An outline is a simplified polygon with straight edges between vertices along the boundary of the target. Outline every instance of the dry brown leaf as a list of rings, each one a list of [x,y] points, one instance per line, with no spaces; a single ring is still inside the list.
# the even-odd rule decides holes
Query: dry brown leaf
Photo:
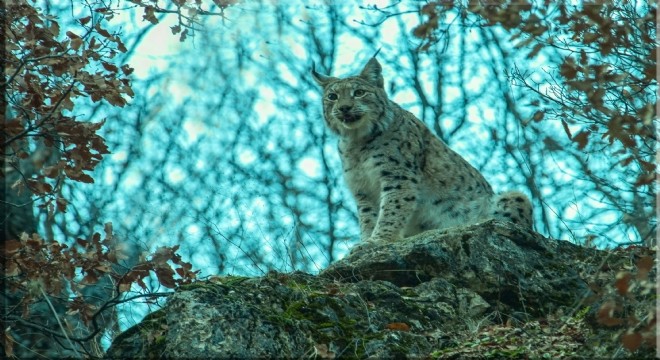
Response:
[[[385,328],[389,330],[400,331],[406,331],[404,332],[410,331],[410,327],[408,324],[401,322],[393,322],[395,323],[390,323],[385,326]]]

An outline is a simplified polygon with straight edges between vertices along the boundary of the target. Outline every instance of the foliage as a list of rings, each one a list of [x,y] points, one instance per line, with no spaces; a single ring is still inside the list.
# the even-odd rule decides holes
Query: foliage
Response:
[[[95,182],[90,173],[110,151],[98,131],[105,121],[92,122],[78,116],[75,106],[83,97],[95,102],[106,101],[114,106],[124,107],[133,93],[129,79],[132,69],[126,64],[119,66],[112,63],[118,54],[127,51],[119,33],[107,30],[107,21],[112,17],[88,3],[86,16],[77,16],[74,24],[67,24],[27,1],[9,1],[3,11],[3,63],[4,75],[2,80],[4,121],[1,133],[4,166],[1,175],[11,190],[3,203],[5,236],[3,259],[3,304],[4,354],[9,357],[15,355],[15,343],[20,344],[18,356],[40,352],[40,336],[29,335],[35,330],[69,340],[65,347],[77,354],[71,338],[76,321],[60,321],[64,316],[63,303],[76,320],[88,325],[93,321],[94,327],[84,337],[93,338],[99,331],[97,319],[104,309],[96,307],[83,298],[80,287],[97,283],[100,276],[111,272],[110,259],[115,251],[102,251],[98,233],[84,249],[97,251],[89,253],[53,239],[44,240],[33,226],[26,226],[32,216],[33,201],[40,209],[46,209],[50,218],[67,210],[70,200],[62,196],[62,185],[68,180],[85,183]],[[58,329],[50,329],[48,318],[57,319]],[[84,279],[79,279],[79,271],[84,272]]]
[[[97,133],[104,121],[93,123],[77,118],[74,111],[74,102],[81,97],[88,97],[95,102],[104,100],[115,106],[123,107],[126,103],[124,96],[134,96],[128,77],[133,70],[127,65],[119,67],[111,63],[119,52],[126,52],[125,47],[118,33],[110,33],[105,27],[108,16],[97,16],[98,9],[88,8],[89,15],[77,18],[77,25],[63,34],[56,17],[43,14],[26,1],[13,1],[8,3],[5,12],[8,16],[4,30],[7,44],[4,50],[5,77],[1,86],[7,95],[6,120],[2,130],[3,160],[13,171],[21,172],[25,165],[20,164],[35,160],[30,157],[35,148],[42,146],[58,154],[52,162],[31,164],[36,168],[34,176],[27,179],[20,179],[11,185],[14,191],[28,191],[46,200],[39,206],[47,207],[51,216],[57,211],[65,212],[68,201],[57,195],[64,179],[88,183],[95,181],[89,174],[109,151],[103,139]]]
[[[568,154],[582,169],[583,175],[594,187],[594,192],[601,195],[599,201],[608,203],[623,214],[620,221],[633,227],[647,246],[655,242],[655,201],[653,181],[657,171],[654,157],[657,140],[654,126],[657,122],[656,106],[657,102],[656,57],[657,41],[655,23],[657,8],[656,2],[614,1],[605,3],[589,1],[579,5],[570,5],[565,2],[546,2],[508,1],[497,4],[485,1],[471,1],[465,6],[444,1],[427,3],[421,10],[426,20],[415,29],[414,34],[423,39],[425,48],[441,40],[438,35],[446,32],[440,19],[457,6],[465,17],[469,13],[478,15],[477,24],[486,27],[498,27],[508,32],[516,50],[526,52],[526,59],[542,59],[544,64],[551,64],[544,77],[536,71],[515,67],[508,70],[508,78],[513,84],[536,96],[529,101],[529,106],[536,109],[526,122],[535,121],[547,133],[549,124],[560,123],[565,134],[575,144],[565,145],[555,137],[546,135],[542,140],[547,152],[554,153],[560,150]],[[610,176],[612,169],[617,169],[618,175]]]
[[[200,21],[200,17],[211,15],[225,17],[225,10],[229,7],[237,4],[239,0],[213,0],[213,4],[206,4],[201,0],[196,0],[192,2],[184,0],[173,0],[170,2],[166,2],[167,6],[163,7],[158,2],[139,0],[129,0],[138,6],[143,8],[143,19],[154,25],[160,23],[156,14],[176,14],[178,23],[170,28],[173,35],[179,34],[179,38],[181,42],[185,41],[189,35],[194,33],[199,28],[196,28]],[[208,10],[208,8],[214,7],[213,5],[217,7],[218,11]]]
[[[192,265],[184,261],[175,253],[178,247],[161,247],[155,253],[131,268],[115,271],[124,256],[112,235],[112,227],[108,222],[105,237],[95,232],[91,240],[76,239],[76,246],[70,247],[59,242],[47,242],[34,233],[30,238],[25,232],[20,240],[11,240],[5,243],[2,271],[5,277],[3,285],[10,295],[20,295],[20,301],[2,315],[5,328],[4,353],[9,358],[14,356],[15,341],[11,334],[18,332],[22,338],[26,328],[39,331],[58,342],[66,340],[64,348],[79,356],[82,351],[88,356],[101,356],[90,349],[88,343],[106,329],[100,325],[110,309],[119,304],[141,298],[151,302],[167,293],[150,292],[144,281],[154,273],[162,286],[172,289],[195,280],[196,273],[191,271]],[[33,305],[41,301],[46,301],[53,312],[58,308],[66,308],[66,315],[53,313],[60,328],[54,329],[38,320],[45,316]],[[108,291],[112,295],[98,302],[85,295],[85,287],[103,285],[100,280],[106,276],[110,279]],[[135,296],[125,297],[136,283],[144,292]],[[79,319],[86,330],[81,331],[76,325]]]
[[[103,101],[114,107],[123,108],[134,94],[130,79],[133,69],[127,64],[118,62],[119,55],[128,52],[120,32],[110,30],[109,22],[117,13],[104,2],[88,2],[80,6],[71,5],[72,21],[57,16],[58,8],[48,2],[40,5],[35,2],[18,0],[5,3],[1,12],[3,45],[2,59],[4,74],[0,84],[3,91],[3,125],[0,130],[3,152],[3,166],[0,173],[8,187],[8,195],[2,203],[5,247],[3,254],[3,328],[6,334],[3,343],[5,356],[13,357],[16,343],[20,345],[17,355],[34,354],[54,346],[46,341],[45,349],[39,335],[31,335],[35,329],[59,343],[74,356],[81,351],[100,356],[100,349],[89,349],[89,342],[113,325],[109,320],[101,327],[99,319],[108,316],[108,309],[128,300],[124,296],[136,282],[146,292],[144,279],[154,274],[162,285],[171,289],[196,277],[190,266],[174,253],[178,247],[162,247],[149,259],[144,259],[131,268],[121,267],[120,243],[113,241],[111,223],[106,224],[106,237],[102,240],[97,232],[85,240],[79,237],[72,243],[54,238],[52,232],[42,237],[31,223],[33,204],[47,211],[48,220],[66,213],[71,200],[62,192],[68,181],[94,183],[92,172],[110,151],[99,131],[106,121],[80,114],[79,106],[89,100],[94,104]],[[110,298],[92,299],[86,295],[88,289],[102,286],[104,279],[109,281]],[[60,327],[51,330],[52,317]],[[46,351],[43,356],[61,356]],[[76,325],[81,320],[83,331]],[[64,346],[60,339],[69,341]],[[159,296],[146,293],[146,297]]]
[[[630,261],[619,266],[615,264],[605,264],[603,271],[592,278],[590,285],[594,293],[590,300],[596,304],[596,311],[592,314],[597,323],[615,329],[619,329],[618,336],[623,347],[627,350],[633,352],[641,348],[655,348],[657,344],[657,333],[658,309],[654,306],[657,299],[657,273],[655,267],[656,252],[646,248],[630,247],[631,248],[616,250],[620,254],[627,254],[631,257]],[[622,269],[615,271],[607,271],[609,266]]]

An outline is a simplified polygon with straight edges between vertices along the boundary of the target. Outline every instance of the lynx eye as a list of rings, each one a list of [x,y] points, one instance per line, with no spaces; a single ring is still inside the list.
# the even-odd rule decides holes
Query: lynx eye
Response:
[[[357,89],[355,90],[353,95],[356,97],[361,97],[365,95],[367,93],[363,90],[361,89]]]
[[[338,99],[338,95],[334,93],[330,93],[327,95],[327,99],[331,101],[336,101]]]

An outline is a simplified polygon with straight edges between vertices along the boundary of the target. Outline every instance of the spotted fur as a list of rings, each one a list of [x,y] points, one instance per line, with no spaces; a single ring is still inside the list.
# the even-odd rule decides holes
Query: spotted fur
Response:
[[[431,229],[445,228],[473,223],[492,218],[511,221],[527,228],[532,228],[532,208],[529,199],[521,192],[509,192],[495,196],[490,185],[478,171],[437,137],[415,116],[387,98],[385,90],[381,66],[374,57],[366,65],[359,75],[345,78],[338,78],[322,75],[312,70],[313,79],[323,88],[323,112],[327,127],[339,137],[339,151],[347,184],[356,200],[362,241],[394,241]]]

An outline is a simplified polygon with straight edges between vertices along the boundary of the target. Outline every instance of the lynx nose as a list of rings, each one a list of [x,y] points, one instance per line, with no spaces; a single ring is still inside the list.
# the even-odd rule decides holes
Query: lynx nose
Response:
[[[348,105],[343,105],[339,107],[339,109],[342,113],[346,113],[350,111],[352,107]]]

